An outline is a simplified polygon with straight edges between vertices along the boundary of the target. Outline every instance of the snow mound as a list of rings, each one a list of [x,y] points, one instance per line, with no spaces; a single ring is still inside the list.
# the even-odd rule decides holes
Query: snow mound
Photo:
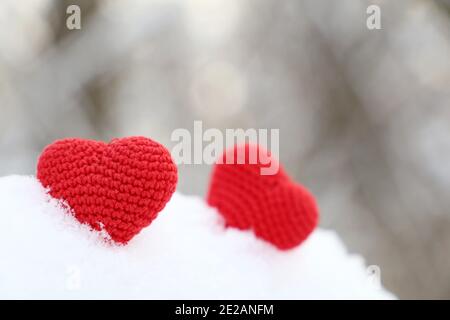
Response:
[[[301,246],[289,251],[282,251],[254,237],[252,233],[231,229],[225,229],[218,213],[201,199],[176,193],[156,220],[139,234],[126,246],[115,246],[104,242],[102,235],[80,224],[55,200],[50,198],[34,176],[8,176],[0,179],[0,299],[30,298],[83,299],[319,299],[349,298],[360,299],[388,299],[394,297],[369,278],[363,259],[358,256],[349,255],[342,243],[334,232],[318,229]]]

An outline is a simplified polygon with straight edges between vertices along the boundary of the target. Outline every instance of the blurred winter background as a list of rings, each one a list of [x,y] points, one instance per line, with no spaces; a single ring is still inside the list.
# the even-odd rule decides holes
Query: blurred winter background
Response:
[[[171,147],[170,135],[175,128],[193,129],[193,120],[204,120],[204,127],[229,128],[280,128],[280,157],[290,174],[310,188],[318,198],[322,216],[321,226],[337,230],[351,251],[364,254],[368,263],[380,266],[384,285],[402,298],[450,298],[450,1],[405,0],[401,1],[320,0],[290,1],[264,0],[228,0],[112,1],[2,0],[0,8],[0,175],[34,173],[37,157],[44,146],[55,139],[70,136],[109,140],[116,136],[147,135]],[[189,194],[205,195],[210,169],[207,165],[182,165],[180,169],[179,191]],[[66,9],[72,3],[81,7],[82,30],[68,30]],[[366,9],[372,3],[381,7],[382,30],[368,30]]]

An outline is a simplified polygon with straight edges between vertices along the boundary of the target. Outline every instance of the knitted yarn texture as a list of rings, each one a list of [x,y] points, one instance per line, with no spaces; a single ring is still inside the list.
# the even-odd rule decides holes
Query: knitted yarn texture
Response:
[[[76,219],[96,230],[105,230],[115,242],[125,244],[153,221],[169,200],[175,190],[177,181],[177,169],[171,158],[170,154],[164,146],[150,139],[143,137],[127,137],[129,138],[113,139],[110,143],[74,138],[59,140],[46,147],[40,156],[37,167],[37,177],[45,188],[49,188],[49,192],[52,197],[63,200],[70,206]]]
[[[290,249],[302,243],[314,229],[318,222],[318,209],[313,196],[307,189],[291,180],[280,164],[277,174],[271,175],[261,175],[261,167],[270,166],[272,161],[279,161],[271,156],[269,152],[256,145],[238,145],[224,152],[214,167],[207,197],[208,204],[216,208],[224,218],[227,226],[242,229],[252,229],[256,236],[271,243],[280,249]],[[258,155],[256,163],[251,163],[249,155],[251,151]],[[259,156],[260,152],[269,156],[269,163],[263,162]],[[240,154],[245,155],[240,164],[237,159]],[[226,161],[227,157],[233,159],[232,163]]]

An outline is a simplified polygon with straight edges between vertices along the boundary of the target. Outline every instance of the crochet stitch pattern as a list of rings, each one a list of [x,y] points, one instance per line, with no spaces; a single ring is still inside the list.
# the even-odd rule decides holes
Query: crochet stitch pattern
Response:
[[[208,204],[217,208],[219,212],[224,218],[227,226],[244,230],[252,229],[256,236],[271,243],[280,249],[285,250],[295,247],[304,241],[317,225],[318,221],[318,210],[314,198],[307,189],[291,180],[280,165],[277,173],[273,175],[261,175],[260,169],[265,166],[270,166],[271,162],[277,160],[272,157],[269,152],[256,145],[245,144],[237,146],[224,152],[215,165],[213,171],[207,198]],[[257,163],[250,163],[249,152],[258,152]],[[268,155],[269,163],[263,164],[259,156],[259,152]],[[245,153],[245,157],[241,163],[236,162],[239,152]],[[227,163],[226,157],[235,157],[232,164]]]
[[[46,147],[40,156],[37,167],[37,177],[45,188],[49,188],[50,195],[55,198],[64,200],[71,208],[76,219],[96,230],[105,230],[114,241],[121,244],[125,244],[156,218],[159,211],[163,209],[175,190],[177,181],[177,169],[167,149],[160,144],[145,137],[127,137],[129,138],[114,139],[108,144],[104,142],[74,138],[59,140]]]

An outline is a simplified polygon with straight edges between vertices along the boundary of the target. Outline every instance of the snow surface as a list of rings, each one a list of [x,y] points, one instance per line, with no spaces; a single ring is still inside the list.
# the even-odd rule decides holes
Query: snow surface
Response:
[[[34,176],[7,176],[0,179],[0,298],[12,299],[21,298],[92,299],[96,298],[109,299],[309,299],[323,298],[387,299],[395,297],[369,279],[363,259],[355,255],[349,255],[335,232],[318,229],[301,246],[289,251],[282,251],[254,237],[252,232],[224,228],[220,216],[201,199],[176,193],[156,220],[139,234],[126,246],[117,246],[106,243],[103,236],[78,223],[56,200],[50,198]]]

